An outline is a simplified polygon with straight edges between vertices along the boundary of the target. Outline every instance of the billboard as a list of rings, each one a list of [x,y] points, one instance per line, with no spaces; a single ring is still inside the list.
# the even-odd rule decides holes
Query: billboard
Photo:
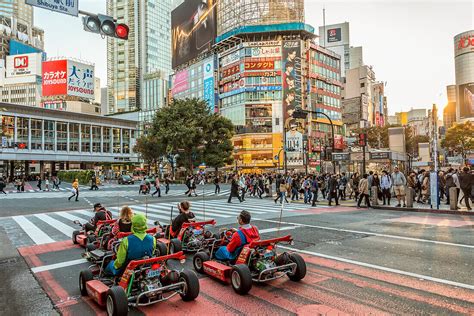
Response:
[[[10,38],[9,43],[9,54],[12,55],[28,54],[33,53],[38,53],[42,52],[41,50],[31,46],[19,41]]]
[[[42,95],[44,96],[67,95],[67,60],[55,60],[53,61],[47,61],[42,63]]]
[[[298,126],[297,120],[292,117],[294,110],[301,108],[301,40],[287,40],[282,42],[282,68],[283,98],[284,127],[289,130],[290,129],[300,128],[303,126]]]
[[[460,104],[459,103],[459,108],[460,118],[465,118],[474,117],[474,83],[470,83],[466,84],[459,85],[459,89],[458,93]]]
[[[341,28],[332,28],[327,30],[327,41],[328,43],[337,42],[341,41],[342,38],[341,33]]]
[[[172,81],[172,94],[173,96],[189,89],[189,72],[187,69],[178,72],[173,76]]]
[[[172,67],[174,68],[191,60],[200,54],[210,49],[216,36],[215,0],[186,0],[173,11],[171,14],[172,40]]]
[[[214,58],[210,58],[205,61],[203,65],[204,73],[203,83],[204,85],[204,90],[203,97],[204,101],[206,101],[211,112],[212,113],[216,112],[215,101],[214,76]]]
[[[67,95],[80,97],[90,99],[94,99],[94,66],[70,60],[56,60],[52,61],[43,62],[42,78],[43,78],[42,88],[44,96]]]
[[[15,77],[35,75],[41,75],[41,60],[42,56],[41,53],[32,53],[30,54],[24,54],[20,55],[6,56],[6,77]]]
[[[303,134],[298,131],[294,130],[286,131],[286,148],[287,162],[288,166],[298,166],[303,164]]]
[[[468,31],[460,34],[456,35],[454,39],[455,57],[467,53],[474,53],[474,31]]]

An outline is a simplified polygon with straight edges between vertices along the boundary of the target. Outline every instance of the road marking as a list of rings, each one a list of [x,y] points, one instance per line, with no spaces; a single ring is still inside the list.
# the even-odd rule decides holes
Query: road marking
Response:
[[[54,228],[67,236],[72,236],[72,232],[76,230],[74,228],[63,223],[62,222],[55,219],[48,215],[44,214],[35,214],[35,216],[46,223],[50,225]]]
[[[32,273],[37,273],[65,267],[67,267],[89,262],[85,259],[80,258],[82,259],[78,259],[59,263],[41,266],[31,268]]]
[[[474,245],[462,244],[430,240],[417,238],[392,235],[370,232],[351,230],[337,228],[320,226],[316,225],[312,225],[296,223],[282,221],[281,223],[284,224],[295,225],[295,226],[315,228],[326,230],[335,231],[345,232],[359,234],[381,237],[396,239],[414,241],[419,242],[430,243],[449,246],[474,249]],[[253,219],[266,222],[279,223],[279,222],[274,220],[258,219]]]
[[[273,228],[271,228],[259,230],[259,232],[260,234],[273,232],[287,230],[292,230],[298,228],[294,226],[285,226],[287,227],[283,227],[277,228],[279,227]]]
[[[433,277],[410,272],[405,271],[372,264],[353,260],[334,256],[327,255],[310,251],[302,250],[290,247],[284,246],[279,245],[279,247],[285,249],[305,254],[324,258],[338,261],[352,264],[365,267],[398,274],[431,281],[434,282],[463,288],[467,289],[474,290],[474,285],[467,284]]]
[[[50,243],[55,241],[46,234],[35,225],[23,216],[16,216],[12,217],[26,234],[32,239],[34,243],[38,245],[43,244]]]
[[[61,212],[54,213],[60,216],[69,220],[74,221],[76,220],[82,223],[83,221],[84,223],[84,219],[71,214],[68,212],[63,211]]]

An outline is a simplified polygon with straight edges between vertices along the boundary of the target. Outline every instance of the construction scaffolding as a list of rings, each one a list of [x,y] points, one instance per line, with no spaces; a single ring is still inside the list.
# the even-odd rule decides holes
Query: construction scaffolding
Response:
[[[304,0],[220,0],[217,4],[217,14],[218,18],[217,29],[217,35],[221,35],[236,28],[245,26],[260,25],[266,25],[286,23],[304,23]]]

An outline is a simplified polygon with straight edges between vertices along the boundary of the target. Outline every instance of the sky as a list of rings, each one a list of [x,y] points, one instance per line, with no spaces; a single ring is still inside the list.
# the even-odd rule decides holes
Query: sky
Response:
[[[446,86],[455,83],[454,68],[454,46],[453,39],[456,34],[474,29],[474,0],[414,0],[355,0],[335,1],[305,0],[305,15],[306,23],[312,25],[318,33],[318,27],[323,25],[322,12],[324,7],[326,11],[326,25],[346,22],[350,22],[350,45],[355,46],[362,46],[364,63],[373,66],[377,80],[387,82],[385,91],[388,101],[389,114],[414,108],[430,108],[434,102],[441,108],[447,103]],[[45,30],[45,49],[49,57],[63,56],[76,58],[95,63],[96,74],[101,80],[101,86],[106,86],[106,40],[95,34],[83,31],[81,19],[35,8],[35,25]],[[106,13],[106,0],[80,0],[80,9],[94,13]]]

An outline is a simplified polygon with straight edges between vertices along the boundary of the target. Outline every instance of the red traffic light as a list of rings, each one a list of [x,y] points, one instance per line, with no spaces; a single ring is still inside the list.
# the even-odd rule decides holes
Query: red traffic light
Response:
[[[129,31],[129,27],[125,24],[118,24],[116,27],[115,31],[116,35],[118,38],[127,40],[128,38]]]
[[[360,133],[359,136],[359,145],[362,146],[366,146],[367,144],[367,134],[364,133]]]

